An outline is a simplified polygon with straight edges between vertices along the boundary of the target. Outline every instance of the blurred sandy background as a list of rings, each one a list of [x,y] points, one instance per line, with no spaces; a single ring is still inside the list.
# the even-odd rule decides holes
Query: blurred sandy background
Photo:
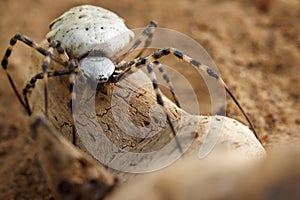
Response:
[[[98,5],[113,11],[126,20],[128,27],[133,28],[146,26],[150,20],[157,20],[160,26],[176,30],[188,35],[196,40],[205,48],[215,61],[222,76],[249,113],[267,150],[279,143],[289,144],[299,141],[300,120],[299,87],[300,43],[299,28],[300,2],[296,0],[287,1],[279,0],[270,1],[266,0],[237,0],[233,1],[219,0],[168,0],[162,1],[158,0],[144,1],[125,0],[121,1],[95,0],[52,1],[38,0],[17,1],[13,0],[0,0],[0,54],[3,55],[11,37],[18,32],[24,33],[39,43],[43,39],[48,30],[48,24],[59,15],[75,5],[88,4]],[[35,157],[35,145],[29,136],[28,118],[16,98],[2,69],[0,73],[0,193],[0,199],[50,199],[51,195]],[[19,90],[23,88],[25,79],[24,71],[29,60],[30,49],[22,45],[18,45],[11,59],[11,71],[16,80]],[[228,100],[228,116],[244,121],[244,119],[231,100]]]

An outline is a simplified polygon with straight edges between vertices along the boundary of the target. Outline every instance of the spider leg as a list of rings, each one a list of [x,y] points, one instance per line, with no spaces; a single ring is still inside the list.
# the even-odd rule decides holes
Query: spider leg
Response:
[[[71,117],[72,119],[72,141],[75,146],[76,144],[76,132],[75,123],[76,119],[75,118],[75,114],[72,109],[72,106],[75,102],[76,104],[76,93],[74,88],[75,82],[75,78],[76,74],[78,71],[79,66],[77,61],[73,59],[71,59],[68,64],[70,73],[69,79],[70,85],[70,107],[72,115]]]
[[[47,77],[61,76],[64,75],[71,75],[69,76],[70,86],[70,108],[72,115],[72,138],[74,146],[76,143],[76,138],[75,119],[75,115],[72,111],[72,104],[76,102],[76,94],[74,89],[75,77],[75,76],[78,71],[78,64],[75,59],[71,59],[68,63],[68,69],[59,70],[50,72],[47,72]],[[27,84],[23,91],[24,98],[28,105],[28,109],[29,107],[29,105],[27,95],[30,89],[35,87],[35,84],[38,79],[44,79],[44,72],[36,74],[34,77],[31,78],[31,79]]]
[[[65,67],[66,66],[68,65],[69,57],[66,52],[64,48],[61,46],[61,42],[57,40],[51,42],[55,42],[56,44],[56,46],[55,47],[58,53],[60,58],[64,63]]]
[[[148,63],[146,58],[142,57],[129,61],[128,62],[119,64],[120,65],[126,65],[127,69],[121,72],[117,75],[114,77],[113,82],[117,82],[121,80],[131,74],[135,72],[139,69],[145,66],[146,62],[147,64],[147,70],[150,75],[152,78],[152,83],[154,90],[155,91],[158,104],[161,105],[165,114],[175,140],[179,149],[180,153],[183,153],[183,150],[177,137],[176,136],[176,132],[170,117],[164,103],[160,89],[158,87],[157,79],[155,74],[153,70],[153,62],[151,62],[148,58]],[[163,79],[168,79],[168,76]]]
[[[129,49],[126,53],[117,58],[116,60],[121,61],[132,51],[138,47],[144,40],[145,42],[144,47],[139,53],[136,57],[136,58],[141,56],[145,50],[151,43],[152,37],[153,37],[153,33],[155,29],[157,26],[157,22],[153,21],[150,21],[149,25],[144,29],[140,36],[136,39],[134,43]]]
[[[61,44],[59,41],[55,40],[54,40],[50,42],[47,55],[45,57],[42,64],[43,77],[44,85],[44,94],[45,112],[45,116],[48,117],[48,75],[47,70],[51,62],[51,55],[53,55],[53,52],[55,48],[59,54],[60,57],[64,63],[66,65],[69,59],[69,58],[65,51],[61,46]],[[28,101],[29,100],[25,100],[27,104],[27,106],[29,106]],[[29,107],[27,108],[29,109]]]
[[[141,57],[141,56],[147,48],[148,47],[149,47],[152,41],[153,35],[153,33],[155,29],[157,26],[157,22],[153,21],[151,21],[148,27],[149,28],[147,28],[143,31],[142,36],[146,38],[145,43],[143,48],[138,54],[135,58]],[[136,49],[138,46],[137,44]]]
[[[249,124],[253,131],[256,138],[259,140],[258,136],[253,123],[250,118],[246,113],[245,111],[238,101],[229,88],[218,73],[214,70],[208,66],[186,55],[182,52],[174,48],[166,48],[156,52],[148,57],[151,60],[156,60],[164,56],[171,54],[184,61],[191,64],[193,66],[197,69],[205,72],[210,76],[218,81],[224,88],[228,94],[232,99],[238,107]]]
[[[17,90],[14,82],[10,73],[8,69],[8,60],[11,54],[13,49],[17,42],[17,41],[21,41],[22,42],[30,47],[31,47],[43,55],[46,56],[50,54],[51,58],[55,60],[57,62],[61,64],[64,64],[62,60],[54,55],[50,52],[43,48],[39,45],[26,36],[22,34],[18,33],[19,34],[14,35],[10,40],[9,46],[6,51],[2,59],[1,63],[2,67],[4,70],[15,93],[18,99],[22,106],[26,109],[29,114],[30,112],[27,107],[26,104]]]
[[[172,122],[169,114],[166,107],[165,106],[162,96],[162,94],[158,86],[157,79],[155,74],[153,70],[153,63],[149,61],[148,63],[147,61],[147,70],[151,77],[152,81],[152,85],[156,95],[157,101],[157,102],[162,108],[165,114],[170,127],[174,138],[181,154],[183,154],[183,150],[177,137],[176,134],[175,128]]]
[[[44,59],[42,65],[43,78],[44,86],[44,100],[45,112],[45,116],[48,117],[48,75],[47,71],[48,67],[49,66],[51,61],[51,57],[50,54],[53,54],[53,51],[56,46],[56,43],[52,42],[49,45],[48,53]],[[29,107],[28,108],[29,110]]]
[[[44,89],[45,107],[45,115],[47,118],[48,114],[48,80],[47,69],[50,64],[51,60],[51,55],[53,55],[54,48],[55,49],[56,49],[58,53],[60,58],[64,63],[64,65],[68,65],[69,57],[59,41],[55,40],[54,40],[50,42],[48,52],[49,52],[46,56],[43,62],[42,67],[44,76],[43,81],[44,79]],[[28,107],[29,105],[27,101]]]
[[[133,60],[123,63],[119,64],[122,65],[126,65],[129,67],[121,73],[119,75],[116,80],[118,80],[122,79],[135,72],[140,68],[148,61],[154,62],[159,59],[163,57],[171,54],[185,62],[189,63],[197,69],[202,71],[209,75],[211,77],[216,79],[219,83],[225,89],[228,94],[233,100],[238,107],[249,124],[256,138],[259,140],[259,138],[256,131],[253,123],[250,118],[247,114],[231,91],[217,72],[208,66],[192,58],[180,51],[174,48],[166,48],[159,50],[149,56],[137,58]]]
[[[30,79],[22,91],[24,92],[22,92],[24,99],[24,100],[29,112],[28,114],[31,115],[31,111],[30,106],[27,95],[35,86],[35,82],[36,84],[37,80],[45,78],[44,77],[44,73],[38,73]],[[62,70],[59,70],[51,72],[47,72],[47,76],[50,77],[66,75],[70,74],[70,71],[66,69]]]
[[[170,79],[168,74],[167,73],[164,69],[163,65],[157,60],[153,62],[157,67],[158,65],[158,68],[160,72],[161,73],[163,78],[168,85],[170,91],[176,104],[180,109],[180,106],[181,108],[180,103],[175,92],[174,86],[173,85]]]

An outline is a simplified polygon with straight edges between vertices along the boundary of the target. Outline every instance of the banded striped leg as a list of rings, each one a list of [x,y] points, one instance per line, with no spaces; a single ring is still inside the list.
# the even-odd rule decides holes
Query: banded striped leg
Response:
[[[138,37],[134,43],[125,54],[121,55],[118,59],[117,57],[117,61],[122,61],[129,53],[135,49],[145,40],[145,44],[144,47],[139,53],[136,57],[140,57],[145,50],[151,43],[152,37],[153,37],[153,33],[155,29],[157,26],[157,22],[153,21],[151,21],[148,26],[144,29],[140,36]]]
[[[47,72],[47,76],[50,77],[66,75],[70,75],[69,79],[70,83],[70,108],[72,115],[72,136],[73,144],[76,145],[76,137],[75,120],[75,116],[73,112],[72,111],[72,104],[76,102],[76,95],[74,89],[73,91],[75,79],[75,74],[77,73],[78,69],[78,63],[74,60],[73,59],[68,62],[68,69],[59,70],[51,72]],[[24,97],[26,102],[28,102],[27,98],[27,94],[30,89],[34,87],[37,80],[38,79],[44,79],[44,73],[39,73],[32,78],[23,90]]]
[[[165,48],[156,52],[151,55],[144,57],[137,58],[137,59],[120,64],[121,65],[128,65],[129,67],[121,73],[119,75],[117,79],[119,80],[122,79],[138,70],[138,69],[142,67],[145,62],[149,60],[149,61],[154,62],[162,57],[166,56],[171,54],[184,61],[191,64],[194,67],[198,70],[204,71],[207,74],[211,77],[216,79],[219,83],[226,91],[238,107],[249,124],[254,133],[255,137],[259,140],[258,136],[253,123],[240,104],[218,73],[214,70],[208,66],[207,66],[196,60],[186,55],[180,51],[174,48]]]
[[[28,46],[31,47],[43,55],[46,56],[50,54],[51,58],[55,60],[57,62],[61,64],[64,64],[62,60],[59,58],[55,56],[45,49],[43,48],[39,45],[26,36],[19,33],[17,34],[11,38],[9,45],[2,59],[1,63],[2,67],[4,70],[15,93],[19,101],[24,108],[25,108],[29,115],[31,114],[31,113],[25,102],[17,90],[14,82],[10,73],[8,69],[8,61],[13,49],[17,42],[17,41],[21,41],[22,42]]]
[[[179,149],[180,153],[183,153],[183,150],[178,139],[176,135],[176,132],[174,126],[172,122],[169,114],[164,104],[163,97],[162,99],[162,94],[158,86],[157,79],[155,74],[153,70],[153,63],[149,61],[148,63],[147,61],[147,70],[150,75],[152,80],[152,84],[156,95],[157,101],[157,102],[162,108],[165,114],[170,127],[174,138],[177,145]]]
[[[69,57],[66,52],[64,48],[61,46],[61,42],[60,42],[56,40],[57,41],[51,41],[54,42],[58,43],[56,45],[56,49],[58,53],[60,58],[64,63],[65,67],[66,66],[68,65]]]
[[[148,27],[148,29],[145,29],[142,34],[142,36],[146,37],[145,43],[143,48],[138,54],[136,57],[137,58],[141,56],[147,48],[148,47],[149,47],[152,41],[154,31],[157,26],[157,22],[153,21],[151,21]]]
[[[65,51],[61,46],[61,42],[55,40],[50,42],[48,52],[46,56],[43,61],[42,67],[44,86],[44,94],[45,112],[45,116],[48,117],[48,75],[47,70],[51,62],[51,55],[53,55],[53,52],[55,48],[59,54],[60,57],[64,63],[64,65],[66,65],[69,59],[69,58]],[[25,101],[25,102],[28,109],[30,109],[29,103],[27,99],[27,97]]]
[[[174,86],[173,85],[170,79],[168,74],[167,73],[164,69],[163,65],[157,60],[153,62],[158,68],[160,72],[161,73],[163,78],[168,85],[170,91],[176,104],[180,109],[180,106],[181,108],[180,103],[175,92]]]
[[[44,77],[44,73],[38,73],[30,79],[22,91],[23,91],[22,93],[24,97],[25,104],[27,105],[29,110],[31,110],[27,95],[30,91],[31,90],[35,87],[35,82],[36,84],[37,80],[45,78]],[[51,72],[47,72],[48,79],[50,77],[52,77],[66,75],[70,74],[70,71],[67,69],[63,69],[65,70],[59,70]]]
[[[69,79],[70,83],[70,106],[72,122],[72,141],[75,146],[76,144],[76,134],[75,121],[76,121],[74,112],[73,111],[72,106],[75,102],[76,104],[76,93],[74,88],[75,80],[76,73],[78,72],[78,66],[79,68],[77,61],[73,59],[71,59],[68,64],[70,73]]]
[[[49,64],[50,66],[51,58],[51,54],[53,54],[54,48],[57,46],[53,43],[50,43],[49,46],[48,52],[49,52],[44,59],[42,65],[43,78],[44,86],[44,100],[45,112],[45,116],[48,117],[48,76],[47,71]],[[27,105],[28,109],[30,109],[29,104]],[[27,102],[28,104],[28,99]]]

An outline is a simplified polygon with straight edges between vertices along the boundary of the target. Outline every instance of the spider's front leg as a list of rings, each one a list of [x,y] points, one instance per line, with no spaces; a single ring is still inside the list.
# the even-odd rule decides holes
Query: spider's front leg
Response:
[[[229,88],[225,83],[219,74],[214,70],[208,66],[190,57],[179,50],[174,48],[166,48],[159,50],[148,56],[144,57],[137,58],[133,60],[123,63],[120,64],[120,67],[129,67],[120,74],[118,78],[122,79],[133,73],[142,67],[147,61],[154,62],[165,56],[172,55],[190,64],[198,70],[204,72],[211,77],[217,80],[219,84],[223,87],[238,107],[249,124],[256,138],[259,140],[259,138],[256,132],[254,125],[252,121],[238,101]]]
[[[45,116],[48,117],[48,75],[47,70],[50,64],[54,49],[56,49],[59,54],[60,59],[61,59],[66,67],[68,65],[70,71],[69,61],[69,57],[63,47],[61,47],[61,43],[59,41],[55,40],[54,40],[49,43],[49,45],[48,52],[46,56],[43,61],[42,66],[43,77],[44,85],[44,94],[45,112]],[[28,108],[30,108],[28,104]],[[26,102],[28,103],[28,100]],[[23,97],[26,98],[28,97]]]
[[[76,137],[75,120],[75,116],[73,112],[72,111],[72,106],[76,101],[76,94],[74,88],[75,80],[75,76],[77,73],[79,68],[77,60],[71,59],[66,63],[68,68],[66,69],[59,70],[48,72],[50,71],[45,72],[47,73],[47,78],[52,77],[62,76],[65,75],[69,75],[69,80],[70,84],[69,88],[70,92],[70,100],[69,105],[72,116],[71,115],[72,123],[72,132],[73,144],[76,144]],[[29,104],[27,95],[31,89],[33,89],[37,80],[41,79],[46,80],[44,79],[45,75],[43,71],[42,73],[39,73],[32,77],[23,90],[23,93],[25,101],[29,108]],[[62,56],[64,56],[63,53]]]
[[[256,138],[259,140],[259,138],[256,132],[254,125],[252,121],[238,101],[229,88],[225,83],[219,74],[214,70],[208,66],[190,57],[179,50],[174,48],[165,48],[163,49],[158,51],[149,56],[146,57],[146,59],[152,60],[154,61],[170,54],[190,64],[198,70],[205,72],[208,75],[213,78],[217,80],[219,84],[223,87],[238,107],[249,124]]]
[[[42,68],[43,68],[43,73],[46,78],[45,82],[47,82],[47,74],[46,70],[47,66],[47,63],[51,63],[50,62],[51,57],[53,59],[57,62],[64,65],[64,63],[62,59],[54,55],[53,54],[51,49],[56,45],[52,42],[49,46],[49,50],[47,50],[42,47],[36,43],[28,37],[22,34],[18,33],[11,38],[9,45],[2,59],[1,65],[4,70],[13,89],[18,99],[21,104],[25,109],[29,115],[31,115],[31,111],[28,102],[25,98],[25,96],[23,100],[22,98],[16,87],[12,77],[8,69],[8,62],[14,47],[16,45],[17,41],[21,41],[23,43],[39,52],[41,54],[45,56],[46,56],[44,60]],[[48,86],[45,86],[45,90],[47,90],[46,87]]]
[[[45,78],[44,77],[44,73],[41,72],[33,76],[28,82],[22,91],[24,98],[25,103],[28,107],[31,114],[31,112],[30,105],[28,100],[28,96],[27,96],[30,91],[34,88],[37,81],[37,80]],[[70,73],[69,69],[64,69],[62,70],[53,71],[49,72],[48,70],[47,75],[47,77],[53,77],[65,75],[69,75]]]

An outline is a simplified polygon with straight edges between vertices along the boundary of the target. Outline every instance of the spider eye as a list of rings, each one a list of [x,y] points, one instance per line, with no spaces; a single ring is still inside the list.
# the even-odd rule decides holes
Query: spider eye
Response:
[[[100,82],[107,82],[108,81],[108,77],[103,74],[101,74],[100,76],[99,74],[97,81]]]

